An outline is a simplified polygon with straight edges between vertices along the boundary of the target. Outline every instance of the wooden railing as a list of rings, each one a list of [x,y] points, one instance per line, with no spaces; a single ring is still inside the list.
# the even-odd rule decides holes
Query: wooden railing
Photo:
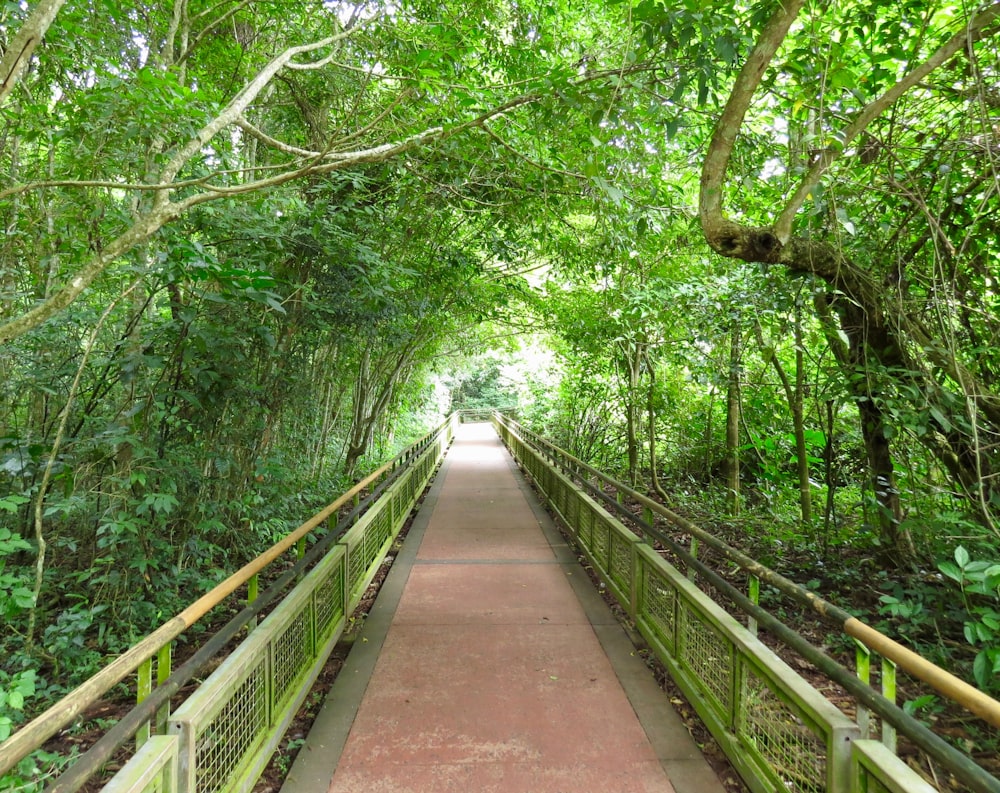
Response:
[[[66,769],[47,789],[47,793],[68,793],[82,788],[119,748],[132,740],[138,750],[104,788],[115,793],[150,791],[161,793],[196,793],[250,790],[345,628],[346,623],[441,460],[454,435],[459,416],[453,415],[439,428],[358,483],[291,534],[177,615],[0,745],[0,777],[125,678],[137,672],[139,704]],[[245,587],[248,603],[180,668],[171,668],[171,644],[196,622]],[[243,630],[250,631],[245,639],[174,713],[169,710],[170,699],[228,643]],[[277,577],[264,592],[259,592],[258,575],[291,551],[297,561]],[[258,614],[280,600],[267,617],[257,626]],[[308,537],[318,538],[311,549],[305,548]]]
[[[622,606],[754,793],[819,793],[923,793],[936,790],[895,754],[896,731],[907,736],[968,790],[997,793],[1000,781],[931,731],[847,669],[826,656],[697,559],[698,543],[711,540],[720,551],[723,544],[665,509],[502,416],[494,416],[495,427],[512,454],[574,538],[600,578]],[[852,718],[845,715],[756,637],[760,624],[854,696],[857,706]],[[841,611],[731,548],[729,558],[749,572],[751,594],[756,594],[761,577],[835,620]],[[745,625],[714,602],[695,582],[702,580],[744,610]],[[657,513],[691,538],[686,549],[652,528]],[[882,725],[882,741],[869,738],[869,711],[878,714]],[[990,716],[998,703],[978,691],[977,710]],[[898,645],[882,636],[861,657],[884,648],[896,655]],[[666,559],[661,546],[687,567],[683,572]],[[938,668],[938,679],[952,677]],[[862,635],[880,634],[869,627]],[[633,499],[632,510],[622,502]]]

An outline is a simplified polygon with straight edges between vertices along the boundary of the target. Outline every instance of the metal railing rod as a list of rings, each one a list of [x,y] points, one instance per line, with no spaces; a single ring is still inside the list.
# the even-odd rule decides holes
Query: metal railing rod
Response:
[[[742,592],[717,573],[691,554],[679,543],[625,509],[624,514],[646,533],[660,541],[715,588],[728,597],[743,611],[754,619],[757,623],[854,696],[862,705],[883,718],[931,757],[944,765],[960,781],[977,793],[1000,793],[1000,781],[943,739],[862,681],[832,658],[811,644],[806,639],[755,603]],[[618,484],[593,469],[589,469],[614,485]],[[507,424],[507,430],[520,439],[520,435]],[[573,462],[591,468],[573,457]]]
[[[664,517],[681,530],[721,553],[745,570],[808,608],[833,625],[895,663],[902,669],[994,726],[1000,728],[1000,702],[853,616],[848,612],[760,563],[657,502],[610,477],[527,430],[534,443],[580,467],[626,494],[630,499]],[[627,510],[616,509],[622,514],[634,520],[634,515]],[[606,494],[597,487],[593,492],[602,494],[602,499],[607,502]]]
[[[683,561],[697,570],[711,585],[734,601],[738,607],[756,620],[758,624],[800,655],[836,683],[842,686],[872,712],[876,713],[930,756],[942,764],[960,781],[977,793],[1000,793],[1000,782],[968,757],[892,702],[865,684],[855,675],[750,599],[720,575],[690,554],[679,544],[667,537],[659,537]]]
[[[232,593],[334,514],[348,501],[393,467],[391,460],[360,481],[349,490],[258,557],[247,564],[151,633],[37,717],[22,727],[0,746],[0,776],[9,771],[22,759],[71,722],[115,685],[200,619]],[[439,436],[449,424],[451,417],[411,448],[423,448]],[[396,457],[409,453],[408,449]]]

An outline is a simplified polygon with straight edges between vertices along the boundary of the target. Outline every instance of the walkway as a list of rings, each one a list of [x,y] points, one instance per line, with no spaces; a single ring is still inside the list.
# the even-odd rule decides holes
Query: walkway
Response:
[[[281,793],[547,793],[721,793],[722,788],[612,614],[599,597],[488,424],[463,425],[323,709],[289,775]]]

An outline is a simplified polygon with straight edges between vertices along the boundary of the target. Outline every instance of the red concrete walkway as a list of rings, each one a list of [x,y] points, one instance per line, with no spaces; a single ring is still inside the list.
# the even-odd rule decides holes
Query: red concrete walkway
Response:
[[[641,663],[621,642],[624,635],[545,516],[489,425],[463,425],[396,564],[319,720],[290,775],[282,793],[440,793],[463,792],[667,793],[722,790]],[[618,641],[610,656],[632,657],[632,667],[616,671],[605,645]],[[625,692],[631,686],[646,712],[647,730]],[[661,705],[644,701],[659,696]]]

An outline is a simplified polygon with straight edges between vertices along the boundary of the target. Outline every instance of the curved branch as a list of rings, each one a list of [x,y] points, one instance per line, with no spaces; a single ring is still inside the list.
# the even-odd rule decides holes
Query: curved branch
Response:
[[[347,37],[360,28],[354,28],[314,42],[286,49],[269,63],[236,95],[217,116],[200,129],[168,162],[161,173],[159,182],[166,183],[171,182],[184,165],[223,129],[237,121],[265,87],[269,84],[280,71],[288,66],[296,56],[309,53],[329,46]],[[168,200],[165,192],[157,198],[157,203],[164,204]]]
[[[27,312],[0,326],[0,344],[21,336],[49,319],[70,305],[114,261],[155,234],[162,227],[194,206],[227,196],[256,191],[280,185],[311,174],[323,174],[362,163],[381,162],[424,143],[440,138],[443,134],[442,127],[434,127],[401,141],[348,153],[327,155],[301,167],[267,178],[232,187],[206,185],[204,191],[177,202],[163,201],[154,207],[85,264],[65,286]]]
[[[699,196],[699,213],[703,231],[711,247],[724,255],[744,258],[744,253],[739,247],[740,238],[744,236],[742,227],[725,219],[722,209],[722,191],[727,168],[737,136],[755,92],[770,62],[804,4],[804,0],[787,0],[785,4],[779,6],[767,23],[757,43],[741,69],[726,105],[715,127],[703,164]]]

